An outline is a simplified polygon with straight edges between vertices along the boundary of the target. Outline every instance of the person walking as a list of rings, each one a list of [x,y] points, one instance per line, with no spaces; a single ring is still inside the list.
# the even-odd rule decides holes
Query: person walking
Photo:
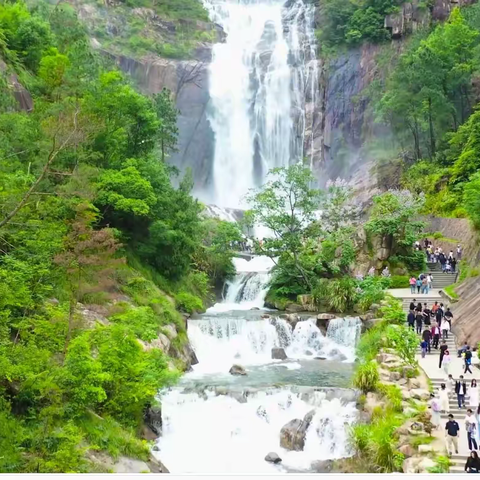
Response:
[[[473,373],[470,368],[472,359],[472,353],[469,346],[467,346],[467,348],[465,352],[464,353],[465,368],[464,373],[465,375],[467,372],[467,371],[472,374]]]
[[[476,380],[472,378],[471,384],[468,390],[469,398],[469,406],[473,408],[475,408],[479,406],[480,405],[479,400],[479,393]]]
[[[458,406],[460,409],[465,407],[465,397],[467,390],[467,385],[464,379],[463,375],[461,375],[459,380],[455,382],[455,392],[457,396],[457,400]]]
[[[427,276],[423,276],[425,277],[422,280],[422,293],[424,294],[428,294],[428,281]]]
[[[464,467],[464,471],[468,473],[480,473],[480,460],[476,451],[471,451],[470,455],[467,460]]]
[[[422,329],[423,317],[422,313],[417,311],[416,318],[416,332],[417,334],[421,334],[422,333]]]
[[[453,317],[453,313],[451,311],[449,307],[448,306],[444,314],[444,319],[449,322],[450,326],[450,330],[451,330]]]
[[[435,314],[435,318],[437,323],[439,327],[441,327],[443,316],[443,310],[440,305],[436,310]]]
[[[422,334],[422,339],[427,342],[427,352],[430,353],[431,353],[431,344],[432,336],[431,331],[427,328],[425,328]]]
[[[448,350],[446,350],[444,356],[443,361],[443,365],[444,371],[448,379],[449,370],[452,358],[451,357]]]
[[[410,311],[414,311],[416,307],[415,305],[416,299],[414,298],[412,302],[410,304],[409,309]],[[415,281],[416,283],[416,280]]]
[[[428,291],[431,291],[433,286],[433,277],[431,273],[428,273],[427,278],[428,287]]]
[[[448,347],[445,340],[443,340],[441,345],[440,348],[439,364],[439,368],[443,367],[442,366],[442,363],[445,353],[448,349]]]
[[[462,258],[462,248],[460,244],[458,244],[457,247],[457,259],[459,262]]]
[[[442,339],[444,340],[448,339],[448,334],[450,330],[450,326],[448,321],[444,321],[442,324]]]
[[[449,398],[448,391],[444,382],[440,386],[439,392],[438,392],[440,403],[441,412],[446,414],[449,410]]]
[[[413,330],[415,330],[415,314],[413,310],[410,310],[409,314],[407,316],[407,320],[409,328],[410,328]]]
[[[422,281],[419,276],[419,278],[416,280],[417,294],[420,294],[421,289],[422,285]]]
[[[435,394],[431,394],[430,406],[431,412],[431,422],[436,430],[439,427],[441,419],[441,405],[440,400],[438,396],[438,392]]]
[[[435,322],[431,329],[432,337],[432,342],[433,348],[437,349],[438,351],[439,346],[440,334],[440,330],[437,324]]]
[[[452,269],[452,273],[456,273],[456,269],[457,261],[454,257],[450,262]]]
[[[465,418],[465,427],[467,434],[467,438],[469,450],[478,450],[478,446],[476,440],[477,423],[475,418],[471,409],[467,409],[467,414]]]
[[[428,344],[428,342],[423,339],[422,340],[420,343],[421,349],[421,357],[424,358],[425,358],[427,350]]]
[[[447,388],[449,395],[454,393],[455,389],[455,381],[453,378],[452,374],[450,374],[448,375],[447,384]]]
[[[458,433],[460,429],[459,425],[454,419],[453,414],[448,415],[449,420],[446,424],[445,431],[446,429],[446,448],[449,456],[453,455],[453,449],[457,455],[458,453]]]
[[[411,290],[411,293],[415,294],[416,282],[416,278],[413,276],[412,276],[409,281],[410,286]]]
[[[475,416],[477,421],[477,433],[478,431],[480,436],[480,403],[476,410]]]
[[[458,358],[461,358],[464,352],[469,348],[468,343],[469,342],[465,341],[463,346],[458,350]]]
[[[422,314],[423,314],[423,321],[424,325],[429,326],[431,325],[431,320],[430,311],[428,308],[427,303],[424,303],[424,306]]]

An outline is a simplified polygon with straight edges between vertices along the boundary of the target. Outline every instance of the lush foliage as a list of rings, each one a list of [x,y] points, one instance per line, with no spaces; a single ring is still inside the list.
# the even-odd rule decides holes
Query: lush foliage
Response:
[[[355,45],[366,40],[374,42],[386,40],[390,37],[390,33],[384,27],[384,19],[387,14],[398,11],[398,6],[403,3],[399,0],[368,0],[361,2],[357,2],[353,0],[328,0],[322,4],[322,14],[320,22],[320,28],[317,33],[321,42],[330,47],[344,44]]]
[[[414,242],[418,239],[420,234],[424,228],[424,223],[415,219],[424,204],[424,198],[413,194],[407,190],[397,191],[391,190],[373,198],[373,205],[370,217],[365,226],[367,231],[382,238],[384,244],[391,254],[391,261],[401,262],[412,270],[423,268],[425,262],[424,255],[419,255],[413,249]]]
[[[360,390],[365,393],[376,391],[378,387],[379,379],[378,365],[375,360],[371,360],[367,362],[360,364],[356,370],[355,375],[353,381],[353,385]]]
[[[86,451],[101,449],[115,457],[122,454],[147,459],[149,446],[137,438],[146,407],[153,402],[159,388],[173,384],[185,362],[181,354],[186,338],[184,321],[174,305],[186,311],[201,310],[211,288],[206,272],[231,270],[230,236],[210,232],[200,204],[190,195],[191,178],[178,179],[178,187],[172,186],[173,171],[161,160],[175,147],[175,110],[167,92],[153,99],[138,93],[120,73],[90,49],[88,36],[68,5],[62,3],[50,8],[46,3],[32,12],[21,2],[0,4],[0,25],[2,56],[6,63],[0,95],[0,427],[0,470],[7,472],[82,472],[99,469],[87,460]],[[32,94],[35,109],[28,114],[20,109],[5,78],[15,72]],[[148,343],[165,334],[170,346],[167,353]],[[222,267],[217,258],[202,255],[214,243],[216,252],[222,252]]]

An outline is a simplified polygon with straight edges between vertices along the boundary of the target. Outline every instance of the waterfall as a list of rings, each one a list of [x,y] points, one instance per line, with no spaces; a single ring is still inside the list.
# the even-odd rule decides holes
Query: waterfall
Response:
[[[317,392],[313,395],[304,395],[284,388],[277,391],[249,393],[241,403],[228,395],[216,395],[212,392],[202,393],[186,393],[176,388],[162,396],[163,434],[158,441],[159,457],[173,473],[278,473],[287,469],[306,472],[314,461],[339,458],[352,455],[348,440],[349,427],[356,420],[358,413],[353,402],[347,402],[337,398],[328,401],[323,392]],[[282,449],[279,444],[280,429],[293,418],[302,418],[313,409],[315,414],[306,434],[304,451],[295,452]],[[281,465],[275,466],[264,461],[265,454],[272,451],[278,453],[283,460]]]
[[[354,340],[358,326],[346,319],[342,328],[335,330],[335,335],[324,336],[317,327],[314,319],[307,319],[296,324],[295,329],[284,319],[279,317],[273,317],[257,320],[248,320],[244,318],[231,318],[216,315],[214,316],[205,316],[200,320],[190,320],[188,327],[189,338],[199,360],[199,364],[194,367],[195,372],[201,373],[228,372],[233,363],[239,363],[244,366],[268,364],[274,362],[271,358],[271,348],[276,347],[284,348],[289,360],[311,360],[318,357],[328,360],[333,360],[347,362],[353,362],[355,358]]]
[[[214,45],[209,78],[210,82],[209,91],[211,97],[209,119],[215,138],[213,175],[215,194],[214,202],[220,206],[237,207],[249,189],[262,184],[266,174],[271,168],[285,166],[302,160],[305,155],[313,156],[313,139],[305,138],[306,131],[313,135],[314,112],[312,106],[307,113],[306,103],[315,101],[318,96],[319,74],[318,63],[315,57],[314,6],[301,0],[288,1],[285,5],[285,0],[203,0],[212,21],[221,25],[227,34],[226,42]],[[309,151],[305,151],[305,144],[310,146]]]
[[[357,317],[352,318],[348,317],[346,318],[336,318],[329,321],[327,332],[327,337],[339,344],[353,349],[360,337],[362,325],[361,320]]]

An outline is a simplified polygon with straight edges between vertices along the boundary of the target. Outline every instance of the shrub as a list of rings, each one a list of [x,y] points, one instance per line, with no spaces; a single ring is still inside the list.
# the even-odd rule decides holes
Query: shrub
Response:
[[[353,380],[353,385],[357,388],[359,388],[362,392],[366,393],[374,391],[377,389],[379,381],[379,375],[378,366],[375,361],[369,361],[369,362],[361,364],[357,367]]]
[[[345,277],[338,279],[321,279],[318,284],[313,293],[315,301],[318,304],[324,305],[329,309],[335,312],[342,313],[352,310],[356,300],[357,294],[357,288],[355,280],[349,277]]]
[[[382,343],[385,330],[387,324],[382,321],[369,330],[361,336],[360,340],[357,346],[357,356],[363,361],[367,361],[374,360],[380,348]]]
[[[391,281],[390,288],[408,288],[409,286],[409,277],[405,275],[396,275],[391,277]]]
[[[391,296],[387,296],[386,300],[386,304],[379,309],[380,313],[386,322],[390,324],[402,324],[406,321],[406,316],[403,310],[402,303],[397,299]]]
[[[175,295],[175,300],[178,308],[188,313],[200,312],[204,310],[203,301],[198,297],[186,292],[181,292]]]
[[[367,276],[364,280],[359,283],[357,294],[357,302],[362,311],[366,311],[370,308],[372,304],[377,303],[384,299],[385,295],[385,289],[390,287],[391,279],[387,277],[381,277]]]
[[[390,348],[394,348],[397,353],[402,359],[405,362],[409,365],[415,367],[417,366],[417,362],[415,358],[416,352],[418,348],[419,342],[418,338],[414,331],[403,325],[389,325],[386,331],[387,344]]]

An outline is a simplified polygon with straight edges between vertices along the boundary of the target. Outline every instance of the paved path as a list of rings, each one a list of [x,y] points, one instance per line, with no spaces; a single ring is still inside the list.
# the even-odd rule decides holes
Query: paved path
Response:
[[[465,430],[464,420],[466,413],[466,409],[459,409],[457,404],[456,395],[453,393],[450,398],[450,413],[452,413],[460,426],[459,455],[452,456],[452,462],[455,462],[455,466],[451,468],[451,473],[456,473],[463,472],[463,468],[466,460],[470,453]],[[450,354],[452,355],[452,360],[449,371],[452,375],[454,379],[458,379],[463,374],[468,386],[474,377],[479,383],[480,379],[480,372],[475,365],[478,361],[477,354],[472,359],[472,364],[471,369],[473,374],[468,373],[464,374],[464,363],[463,359],[458,357],[453,335],[451,335],[448,341]],[[439,351],[433,350],[422,359],[420,354],[417,354],[417,359],[421,367],[432,382],[433,389],[437,390],[442,382],[446,380],[447,376],[442,368],[439,368]],[[441,434],[444,438],[445,430],[444,432],[445,424],[448,419],[448,414],[442,414],[442,421],[440,426]],[[467,397],[466,401],[467,409],[469,405]]]
[[[459,473],[464,472],[464,465],[468,456],[470,455],[464,421],[466,414],[466,409],[459,409],[455,393],[450,396],[450,412],[460,425],[459,454],[452,456],[451,460],[455,465],[450,468],[450,473]],[[458,358],[457,353],[457,348],[454,335],[450,334],[447,342],[452,360],[450,365],[449,372],[456,380],[463,374],[468,386],[474,377],[480,383],[480,371],[476,366],[479,362],[478,355],[474,352],[471,369],[473,374],[468,373],[464,375],[464,363],[463,358]],[[444,382],[448,376],[444,371],[443,367],[439,369],[439,351],[432,349],[431,353],[422,358],[420,352],[420,347],[416,357],[419,364],[431,381],[434,390],[438,390],[440,384]],[[401,300],[405,311],[408,311],[408,304],[415,298],[417,302],[426,303],[430,306],[434,301],[442,302],[448,307],[448,302],[441,296],[439,289],[433,289],[427,294],[412,294],[409,288],[403,289],[393,289],[387,290],[391,295]],[[448,419],[448,412],[442,415],[440,427],[435,436],[441,438],[445,443],[445,425]],[[468,409],[469,404],[468,391],[467,393],[466,404]],[[479,441],[479,436],[477,435],[477,441]],[[454,308],[452,310],[455,316]]]

